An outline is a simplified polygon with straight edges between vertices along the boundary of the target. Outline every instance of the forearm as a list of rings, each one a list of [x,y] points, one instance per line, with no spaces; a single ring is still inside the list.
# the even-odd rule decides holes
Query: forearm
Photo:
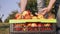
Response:
[[[56,0],[50,0],[48,7],[50,10],[54,4]]]
[[[21,0],[21,11],[24,11],[26,7],[27,1],[28,0]]]

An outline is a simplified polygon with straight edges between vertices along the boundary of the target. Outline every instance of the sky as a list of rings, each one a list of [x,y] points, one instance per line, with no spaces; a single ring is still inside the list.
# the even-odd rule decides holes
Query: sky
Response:
[[[21,1],[19,0],[0,0],[0,18],[3,13],[4,15],[2,19],[3,22],[9,15],[13,10],[17,10],[20,11],[20,9],[17,3]]]

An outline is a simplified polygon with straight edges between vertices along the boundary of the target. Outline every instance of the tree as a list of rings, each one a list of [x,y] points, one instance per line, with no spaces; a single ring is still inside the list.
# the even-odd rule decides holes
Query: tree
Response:
[[[28,0],[27,7],[26,5],[26,10],[30,10],[32,13],[33,14],[35,15],[35,12],[39,11],[37,9],[37,0]],[[52,14],[55,14],[55,12],[54,5],[51,11]],[[50,0],[46,0],[46,6],[48,6]]]
[[[19,12],[16,10],[14,12],[13,10],[11,14],[9,14],[9,15],[5,21],[3,22],[7,22],[5,23],[9,22],[10,19],[15,19],[15,14]]]
[[[3,14],[0,18],[0,23],[2,23],[2,19],[4,15]]]
[[[37,0],[28,0],[27,7],[26,5],[26,10],[30,10],[34,16],[36,11],[37,13]]]

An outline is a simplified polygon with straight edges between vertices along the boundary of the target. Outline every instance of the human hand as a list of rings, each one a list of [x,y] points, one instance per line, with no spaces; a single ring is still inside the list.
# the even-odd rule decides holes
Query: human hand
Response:
[[[47,8],[43,8],[41,11],[41,14],[44,15],[49,12],[50,12],[51,8],[45,7]]]

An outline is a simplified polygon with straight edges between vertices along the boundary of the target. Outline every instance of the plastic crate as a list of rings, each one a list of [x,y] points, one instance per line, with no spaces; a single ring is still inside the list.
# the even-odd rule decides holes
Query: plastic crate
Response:
[[[14,31],[14,24],[10,24],[10,34],[56,34],[56,24],[52,24],[52,29],[54,30],[50,30],[46,31],[48,30],[42,31],[39,29],[40,28],[42,27],[38,27],[38,30],[39,31],[29,31],[26,29],[26,31]],[[23,27],[26,28],[27,28],[28,27]],[[42,24],[43,24],[43,23],[42,22]]]

